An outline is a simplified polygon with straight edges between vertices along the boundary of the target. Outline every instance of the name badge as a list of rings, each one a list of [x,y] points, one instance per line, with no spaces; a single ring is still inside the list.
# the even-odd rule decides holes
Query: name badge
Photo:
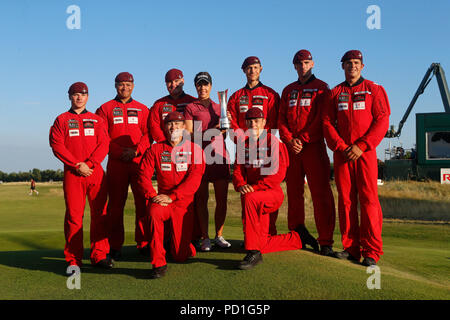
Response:
[[[353,110],[365,110],[365,101],[361,101],[357,102],[354,102],[353,105]]]
[[[254,105],[251,107],[254,107],[259,108],[262,112],[263,110],[263,106],[261,105]]]
[[[297,102],[297,100],[289,100],[289,107],[293,107],[296,106]]]
[[[348,103],[339,103],[338,106],[338,111],[348,110]]]
[[[311,99],[301,99],[300,102],[300,106],[310,106],[311,104]]]
[[[116,124],[124,123],[123,122],[123,117],[114,117],[113,119],[113,123]]]
[[[69,130],[69,137],[78,136],[79,136],[79,130],[77,129],[71,129],[73,130]]]
[[[138,124],[138,117],[128,117],[128,123],[131,124]]]
[[[240,113],[243,113],[248,111],[248,105],[240,105],[239,107]]]
[[[88,128],[84,129],[84,135],[87,136],[94,136],[95,134],[94,129],[92,128]]]
[[[171,163],[161,163],[161,171],[171,171],[172,167]]]
[[[186,163],[177,163],[176,166],[176,171],[178,172],[182,172],[187,171],[188,167],[188,164]]]

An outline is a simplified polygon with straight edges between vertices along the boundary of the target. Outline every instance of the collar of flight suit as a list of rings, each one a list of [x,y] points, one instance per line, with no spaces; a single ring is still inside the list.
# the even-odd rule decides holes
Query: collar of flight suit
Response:
[[[297,80],[297,83],[300,85],[306,85],[310,83],[316,79],[315,75],[313,74],[312,74],[305,83],[301,83],[300,80]]]
[[[245,86],[245,89],[252,90],[253,90],[262,86],[263,86],[262,82],[259,82],[255,87],[251,88],[249,87],[248,82]]]
[[[116,98],[115,96],[114,100],[120,103],[122,103],[122,102],[118,96],[116,94]],[[130,99],[124,104],[130,103],[134,100],[130,97]]]
[[[353,87],[358,85],[362,83],[365,79],[361,76],[355,84],[351,85],[346,81],[344,83],[345,86],[349,87]]]
[[[77,114],[71,107],[68,112],[73,114]],[[83,114],[88,112],[86,108],[81,112],[79,113],[82,114]]]

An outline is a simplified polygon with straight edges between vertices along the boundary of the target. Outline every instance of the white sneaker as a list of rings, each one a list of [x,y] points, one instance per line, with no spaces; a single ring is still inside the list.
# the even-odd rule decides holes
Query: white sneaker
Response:
[[[201,247],[202,252],[203,251],[210,251],[211,249],[211,243],[209,238],[205,238],[207,239],[203,239]]]
[[[215,238],[215,244],[222,248],[227,248],[231,247],[231,244],[227,241],[225,240],[223,236],[220,236]]]

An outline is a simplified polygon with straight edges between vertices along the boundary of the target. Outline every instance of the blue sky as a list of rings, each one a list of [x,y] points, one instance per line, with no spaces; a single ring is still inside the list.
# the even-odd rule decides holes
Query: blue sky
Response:
[[[344,80],[339,61],[344,52],[352,48],[363,51],[365,67],[363,76],[384,86],[389,96],[392,111],[391,124],[397,126],[431,62],[439,62],[450,75],[449,11],[450,1],[319,1],[170,1],[70,1],[7,1],[0,5],[0,31],[2,40],[0,90],[2,97],[0,101],[0,170],[5,172],[63,168],[61,163],[52,154],[48,144],[48,131],[56,116],[69,108],[67,90],[71,83],[78,81],[87,82],[90,91],[89,110],[94,112],[98,106],[114,97],[114,76],[121,71],[130,71],[135,77],[134,98],[150,107],[155,100],[166,94],[164,75],[167,70],[174,67],[182,69],[185,76],[185,91],[194,95],[193,78],[198,71],[209,71],[213,78],[213,97],[217,102],[216,91],[229,89],[230,94],[245,85],[245,78],[240,67],[245,56],[256,55],[261,59],[263,67],[261,81],[280,93],[287,84],[297,79],[291,60],[295,52],[303,48],[311,50],[315,63],[314,74],[332,87]],[[419,99],[403,130],[401,139],[391,139],[391,143],[409,148],[415,143],[415,113],[444,111],[435,79]],[[365,11],[369,5],[378,5],[381,11],[381,29],[368,30],[366,22],[370,15]],[[65,10],[71,5],[78,5],[81,11],[81,29],[68,30],[66,22],[70,15]],[[378,157],[384,160],[384,150],[389,143],[386,138],[378,148]]]

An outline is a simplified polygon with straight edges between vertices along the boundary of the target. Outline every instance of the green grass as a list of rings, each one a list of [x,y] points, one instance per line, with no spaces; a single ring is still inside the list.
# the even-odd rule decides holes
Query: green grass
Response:
[[[379,263],[381,274],[381,290],[369,290],[366,285],[367,277],[366,268],[358,264],[320,256],[306,250],[273,253],[264,255],[264,262],[251,271],[236,270],[236,265],[245,255],[239,244],[243,238],[239,207],[239,196],[231,189],[229,195],[229,207],[224,234],[232,242],[233,248],[202,253],[184,263],[169,262],[169,270],[166,277],[158,280],[149,280],[150,262],[138,254],[134,246],[134,214],[131,193],[125,211],[126,241],[122,258],[111,271],[98,270],[89,265],[89,250],[85,250],[85,265],[81,271],[81,290],[70,290],[66,288],[65,263],[63,254],[64,240],[63,230],[64,204],[61,184],[38,185],[39,196],[29,196],[27,184],[2,184],[0,190],[0,299],[224,299],[285,299],[450,299],[450,224],[414,221],[385,220],[383,228],[384,254]],[[278,220],[278,232],[286,232],[286,203],[283,203]],[[89,248],[89,209],[85,211],[85,247]],[[307,203],[307,225],[312,234],[316,234],[309,203]],[[341,249],[338,222],[335,233],[335,248]],[[213,237],[213,222],[211,217],[210,234]],[[214,195],[210,200],[210,210],[214,204]]]

